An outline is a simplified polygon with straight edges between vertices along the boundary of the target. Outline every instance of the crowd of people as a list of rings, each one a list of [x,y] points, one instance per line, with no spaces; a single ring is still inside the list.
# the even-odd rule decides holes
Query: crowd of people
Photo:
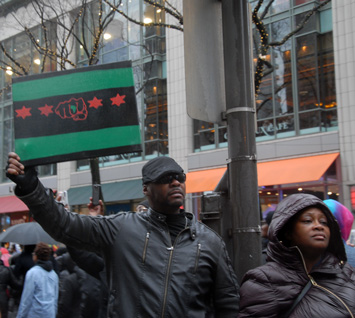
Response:
[[[93,215],[82,215],[70,212],[61,204],[56,202],[51,191],[43,186],[34,167],[25,167],[16,153],[10,153],[6,170],[8,177],[16,184],[15,193],[29,208],[33,216],[52,237],[67,246],[68,254],[59,259],[62,264],[69,260],[69,265],[60,265],[66,272],[59,280],[58,316],[60,309],[60,287],[66,285],[65,294],[74,295],[70,289],[83,281],[87,282],[90,271],[102,289],[100,295],[93,296],[103,304],[103,314],[109,317],[291,317],[355,317],[355,268],[347,261],[351,251],[345,250],[348,231],[340,232],[343,228],[336,212],[329,203],[311,194],[300,193],[288,196],[281,201],[267,221],[268,228],[263,250],[265,257],[264,264],[247,272],[240,280],[240,285],[232,267],[225,244],[220,236],[196,219],[194,215],[183,209],[186,177],[183,170],[172,158],[160,157],[150,160],[143,166],[142,175],[143,192],[148,204],[139,212],[122,212],[112,216],[101,216],[102,202],[94,206],[91,199],[88,207]],[[65,317],[79,317],[79,313],[66,312]],[[83,263],[81,270],[73,270],[73,259],[76,265]],[[71,301],[76,301],[72,295]]]
[[[107,291],[107,284],[102,286],[103,268],[94,267],[93,276],[86,269],[95,266],[92,261],[94,257],[82,259],[84,251],[67,248],[64,244],[59,248],[41,242],[35,245],[27,245],[19,246],[16,252],[9,247],[2,246],[1,251],[9,251],[8,266],[0,259],[0,304],[1,318],[19,318],[40,317],[47,318],[51,317],[64,318],[106,318],[106,305],[107,299],[100,296]]]

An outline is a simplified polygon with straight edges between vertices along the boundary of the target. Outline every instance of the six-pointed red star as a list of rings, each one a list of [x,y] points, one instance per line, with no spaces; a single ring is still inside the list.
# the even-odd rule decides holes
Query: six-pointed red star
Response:
[[[24,119],[27,117],[29,117],[33,115],[30,113],[31,107],[27,108],[24,106],[21,108],[23,109],[15,110],[17,114],[16,117],[22,117]]]
[[[89,105],[89,107],[94,107],[96,110],[99,106],[103,106],[102,101],[102,99],[97,99],[97,97],[94,97],[92,100],[88,101]]]
[[[125,103],[124,98],[127,96],[125,95],[120,96],[118,93],[115,97],[109,99],[113,100],[112,101],[112,105],[116,105],[119,106],[123,103]]]
[[[53,113],[53,109],[52,111],[53,106],[48,106],[50,105],[45,104],[45,106],[37,108],[41,111],[41,115],[45,115],[47,118],[49,115],[49,114]]]

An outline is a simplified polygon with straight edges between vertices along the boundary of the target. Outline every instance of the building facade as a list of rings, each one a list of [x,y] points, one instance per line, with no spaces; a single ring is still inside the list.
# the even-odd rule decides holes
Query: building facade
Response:
[[[263,78],[256,100],[256,132],[258,169],[259,200],[262,213],[277,204],[284,196],[300,191],[312,193],[323,199],[330,198],[337,199],[355,212],[354,127],[355,88],[351,85],[355,72],[355,60],[352,53],[355,47],[355,35],[353,23],[355,19],[355,4],[344,0],[329,2],[312,16],[303,29],[284,43],[273,48],[264,57],[274,69]],[[226,127],[193,119],[188,116],[186,110],[186,91],[184,61],[184,33],[177,28],[140,25],[127,20],[124,15],[117,13],[108,28],[97,56],[98,63],[107,63],[128,59],[132,60],[137,88],[137,104],[140,117],[143,152],[100,158],[100,173],[104,198],[107,205],[107,215],[122,210],[134,210],[139,201],[143,199],[141,183],[141,169],[146,161],[156,156],[169,155],[178,161],[187,173],[187,191],[186,208],[197,215],[201,210],[200,199],[202,195],[214,190],[225,172],[228,158],[228,139]],[[68,191],[69,203],[74,211],[86,214],[86,204],[91,194],[91,175],[87,159],[77,162],[66,162],[40,167],[41,179],[45,185],[59,191]],[[322,0],[276,0],[263,20],[271,42],[279,41],[301,23],[305,15]],[[30,73],[39,73],[38,64],[28,62],[38,58],[36,49],[20,27],[13,28],[18,21],[14,19],[12,13],[20,14],[29,10],[19,6],[17,1],[8,1],[7,12],[0,16],[1,36],[0,41],[9,51],[18,52],[20,43],[22,47],[18,56],[28,68]],[[7,87],[12,75],[1,70],[1,85],[4,89],[0,99],[2,166],[5,166],[7,153],[13,146],[11,90]],[[15,217],[25,219],[29,213],[13,195],[13,185],[1,174],[2,182],[0,186],[1,224],[3,228],[15,223]],[[122,13],[141,21],[145,19],[169,25],[179,25],[174,15],[164,14],[159,7],[154,7],[137,0],[122,1]],[[73,44],[71,57],[79,67],[88,65],[88,60],[81,46]],[[43,41],[42,28],[33,24],[33,32],[38,32],[38,40]],[[182,12],[182,0],[175,0],[173,4],[177,12]],[[45,71],[52,71],[59,68],[56,63],[50,63]],[[256,44],[253,51],[256,59],[260,53]],[[91,38],[77,30],[80,36]],[[250,1],[253,9],[257,1]],[[6,58],[2,50],[1,57]],[[92,4],[95,11],[95,0]]]

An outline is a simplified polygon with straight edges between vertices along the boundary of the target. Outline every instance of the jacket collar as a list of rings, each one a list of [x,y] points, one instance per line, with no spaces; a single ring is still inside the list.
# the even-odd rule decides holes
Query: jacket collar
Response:
[[[181,213],[184,213],[187,219],[187,227],[190,233],[190,237],[193,241],[195,239],[197,234],[196,231],[196,220],[194,214],[187,212],[183,210],[180,210]],[[166,215],[158,212],[154,210],[150,207],[147,212],[146,212],[149,218],[156,222],[161,223],[166,223]]]

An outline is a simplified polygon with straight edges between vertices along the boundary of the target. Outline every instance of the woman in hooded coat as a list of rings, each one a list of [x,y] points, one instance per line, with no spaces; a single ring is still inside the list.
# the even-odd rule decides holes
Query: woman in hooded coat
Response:
[[[269,229],[269,243],[267,253],[267,264],[249,271],[244,275],[240,291],[240,311],[238,317],[284,317],[306,285],[311,281],[310,288],[287,317],[330,317],[334,318],[355,317],[355,270],[346,263],[346,256],[338,224],[333,215],[323,201],[312,195],[301,193],[289,196],[280,202],[274,214]]]

